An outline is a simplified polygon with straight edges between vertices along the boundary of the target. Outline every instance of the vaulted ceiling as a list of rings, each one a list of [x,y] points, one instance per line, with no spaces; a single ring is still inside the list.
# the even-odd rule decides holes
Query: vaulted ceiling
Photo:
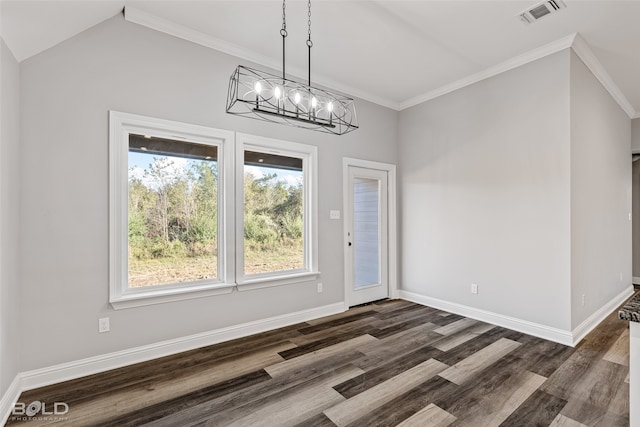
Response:
[[[600,78],[631,117],[637,117],[640,111],[640,0],[565,0],[567,7],[532,24],[523,24],[516,15],[539,2],[514,0],[383,1],[313,0],[312,5],[312,79],[318,83],[396,109],[402,109],[544,54],[570,45],[576,33]],[[281,39],[282,3],[278,1],[143,1],[99,0],[51,1],[1,0],[0,33],[18,60],[22,61],[126,9],[129,20],[279,69],[281,65]],[[287,71],[298,76],[306,76],[307,1],[289,0],[286,4],[288,37],[287,42]]]

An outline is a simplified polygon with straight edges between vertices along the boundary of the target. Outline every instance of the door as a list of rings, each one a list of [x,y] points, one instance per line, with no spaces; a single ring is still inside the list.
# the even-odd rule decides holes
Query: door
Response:
[[[389,297],[388,252],[389,233],[388,228],[388,172],[384,170],[366,168],[347,165],[347,193],[345,210],[346,232],[346,294],[348,306],[352,306],[382,299]]]

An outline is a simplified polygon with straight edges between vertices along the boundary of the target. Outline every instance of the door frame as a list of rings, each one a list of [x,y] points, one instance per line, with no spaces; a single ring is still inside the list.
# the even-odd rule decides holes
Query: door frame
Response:
[[[351,220],[350,216],[349,199],[349,166],[378,170],[387,172],[388,204],[387,220],[388,234],[388,283],[389,299],[398,299],[397,249],[397,200],[396,177],[396,165],[392,164],[345,157],[343,160],[343,208],[344,216],[343,227],[344,291],[344,302],[346,307],[349,308],[349,291],[348,287],[349,281],[347,265],[350,262],[349,257],[351,252],[346,250],[349,240],[348,233]]]

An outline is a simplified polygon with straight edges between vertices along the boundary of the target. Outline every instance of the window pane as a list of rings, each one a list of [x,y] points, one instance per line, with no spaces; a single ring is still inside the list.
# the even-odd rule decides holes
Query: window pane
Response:
[[[129,255],[128,286],[135,287],[213,279],[217,277],[218,177],[217,147],[181,141],[130,134],[129,139],[128,170],[128,218],[129,236],[128,241]]]
[[[249,151],[244,151],[244,275],[294,270],[304,268],[303,179],[303,159],[278,155]]]

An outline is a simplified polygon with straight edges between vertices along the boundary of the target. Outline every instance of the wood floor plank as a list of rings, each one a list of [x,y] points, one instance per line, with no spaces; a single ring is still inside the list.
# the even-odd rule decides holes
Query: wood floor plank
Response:
[[[395,299],[391,300],[387,300],[375,302],[371,305],[375,310],[376,312],[383,313],[389,311],[393,311],[405,307],[412,307],[418,305],[408,301],[400,299]]]
[[[430,325],[433,324],[429,322],[425,322],[425,319],[419,317],[417,318],[411,319],[404,322],[394,324],[388,327],[382,328],[372,332],[371,335],[379,339],[383,339],[389,337],[398,333],[399,332],[405,331],[424,324],[427,323]]]
[[[596,427],[629,427],[630,421],[628,416],[621,416],[607,412],[606,412],[603,417],[593,424]]]
[[[580,342],[577,348],[583,350],[590,350],[601,354],[604,348],[605,353],[615,342],[623,331],[629,328],[628,322],[622,321],[617,318],[617,310],[616,310],[604,319],[601,324],[587,335],[584,340]]]
[[[454,383],[459,384],[463,383],[479,371],[489,366],[505,355],[514,350],[522,344],[505,338],[502,338],[463,360],[440,373],[440,376]]]
[[[446,315],[437,315],[433,316],[431,322],[436,324],[440,326],[445,326],[451,323],[455,322],[464,318],[464,316],[453,314],[450,314]]]
[[[378,330],[375,326],[369,323],[343,332],[344,331],[337,330],[325,338],[309,342],[307,344],[299,345],[296,347],[279,352],[279,354],[283,359],[288,360],[299,356],[353,339],[363,335],[375,335]]]
[[[364,372],[360,375],[335,386],[334,389],[346,398],[350,398],[369,389],[426,361],[437,356],[442,352],[427,345],[419,348],[405,355],[388,360],[385,364],[371,370]]]
[[[463,344],[479,336],[484,333],[489,331],[496,326],[483,323],[476,323],[468,328],[444,337],[435,343],[434,342],[434,347],[446,352]]]
[[[311,334],[315,332],[321,331],[329,327],[333,327],[348,324],[348,323],[362,319],[368,318],[372,321],[374,320],[373,311],[368,309],[367,311],[363,311],[334,318],[325,321],[321,323],[316,323],[312,325],[305,327],[299,329],[298,331],[303,334]]]
[[[376,310],[374,316],[382,320],[393,320],[402,316],[416,316],[414,315],[428,316],[437,314],[441,313],[439,311],[430,307],[412,304],[407,306],[402,306],[393,310]]]
[[[463,343],[465,345],[458,345],[446,351],[440,356],[437,357],[438,360],[448,365],[452,366],[464,359],[502,338],[507,338],[516,341],[518,334],[513,331],[499,327],[494,327],[483,333],[474,337]]]
[[[151,381],[141,388],[128,390],[123,400],[122,395],[109,393],[99,395],[90,401],[71,405],[69,415],[71,419],[64,424],[70,426],[83,426],[95,424],[130,412],[134,412],[142,408],[175,398],[206,387],[214,385],[263,368],[283,360],[276,352],[285,349],[290,346],[280,345],[253,353],[250,356],[228,360],[221,364],[217,364],[205,369],[190,372],[177,379],[164,379],[160,381]]]
[[[153,384],[171,380],[177,371],[187,374],[191,372],[211,368],[216,365],[222,365],[240,357],[250,356],[256,352],[263,352],[282,351],[296,346],[284,338],[301,334],[287,327],[280,330],[270,331],[254,335],[255,343],[248,347],[247,343],[251,341],[251,336],[231,341],[156,359],[153,363],[145,362],[119,368],[42,388],[27,391],[22,395],[26,400],[59,401],[64,397],[66,403],[75,407],[84,402],[92,400],[98,394],[126,393],[130,390],[142,388],[151,388]]]
[[[362,371],[352,366],[346,365],[332,371],[327,372],[304,381],[291,384],[283,383],[279,386],[275,384],[270,389],[259,387],[259,392],[248,395],[237,394],[232,401],[221,399],[198,405],[187,410],[175,413],[151,424],[155,427],[169,427],[193,424],[205,421],[207,425],[226,426],[247,418],[258,412],[270,407],[275,408],[283,401],[287,401],[289,406],[299,404],[295,401],[301,396],[309,400],[313,401],[313,393],[318,393],[361,373]],[[306,401],[301,409],[301,413],[296,415],[306,419],[314,415],[310,408],[316,403]],[[336,398],[336,402],[344,400],[343,396],[336,397],[337,393],[332,388],[330,393],[323,394],[321,407],[329,400]],[[304,420],[299,418],[298,423]],[[314,412],[320,413],[320,409]],[[292,407],[291,411],[296,411]]]
[[[248,415],[233,422],[225,424],[228,427],[253,427],[259,425],[265,425],[286,427],[293,426],[318,413],[345,400],[342,396],[333,389],[324,385],[319,386],[300,391],[288,398],[280,398],[272,403],[252,412]]]
[[[576,399],[589,402],[601,408],[607,407],[617,389],[621,387],[628,372],[627,367],[598,358],[598,354],[594,355],[579,348],[549,379],[541,389],[566,400]]]
[[[513,356],[522,358],[524,363],[522,368],[543,376],[548,377],[556,371],[564,362],[568,360],[575,351],[575,349],[564,345],[528,336],[524,336],[515,340],[524,344],[513,352]]]
[[[393,335],[381,339],[377,339],[366,344],[359,348],[359,351],[367,355],[380,357],[384,362],[400,354],[412,351],[419,347],[429,344],[441,338],[441,335],[433,332],[434,324],[430,323],[426,323],[407,330],[401,331]]]
[[[454,415],[462,414],[485,396],[491,394],[512,377],[518,375],[523,371],[522,367],[523,363],[521,359],[508,354],[499,360],[488,369],[480,371],[463,384],[453,389],[449,389],[448,393],[439,393],[435,395],[433,403]]]
[[[558,415],[549,426],[550,427],[588,427],[588,426],[564,416],[565,415],[559,414]]]
[[[356,351],[334,354],[333,355],[306,369],[293,372],[289,375],[278,377],[220,397],[187,409],[173,417],[177,422],[194,419],[199,422],[202,418],[202,414],[215,414],[235,410],[241,407],[253,407],[254,402],[263,401],[268,398],[279,394],[287,390],[291,390],[304,384],[309,385],[329,377],[340,375],[345,372],[352,372],[353,366],[349,363],[363,355]]]
[[[395,397],[413,388],[447,368],[447,366],[433,359],[429,360],[418,365],[339,404],[324,411],[325,415],[330,419],[338,426],[345,426],[379,406],[391,400]]]
[[[456,417],[450,414],[432,403],[421,410],[414,415],[397,425],[397,427],[423,427],[427,426],[432,427],[446,427],[456,421]]]
[[[349,310],[329,316],[309,320],[306,322],[307,326],[313,326],[322,324],[326,323],[330,321],[352,316],[356,314],[367,312],[371,313],[372,317],[375,313],[376,307],[373,305],[366,306],[362,306],[350,308]]]
[[[326,347],[312,353],[308,353],[295,358],[271,365],[267,366],[265,369],[272,377],[276,377],[289,374],[293,371],[304,369],[320,361],[324,358],[344,352],[348,352],[354,350],[369,343],[377,341],[377,339],[369,335],[364,335],[327,347]]]
[[[110,426],[130,426],[139,425],[151,422],[192,407],[247,388],[247,387],[268,381],[272,378],[263,370],[259,370],[218,384],[188,393],[184,395],[148,406],[133,412],[128,412],[119,417],[111,418],[102,422],[95,423],[93,427]]]
[[[365,344],[358,350],[366,355],[364,357],[354,361],[353,364],[367,372],[374,370],[388,363],[388,361],[405,354],[411,353],[417,349],[426,345],[442,336],[431,331],[436,326],[430,323],[399,332],[389,337]]]
[[[482,323],[476,320],[468,318],[464,318],[449,324],[445,326],[442,326],[434,330],[434,332],[439,333],[443,335],[450,335],[478,324],[478,323]]]
[[[320,413],[316,415],[297,424],[295,427],[336,427],[335,423],[333,423],[324,413]]]
[[[536,389],[533,394],[512,413],[501,425],[501,427],[520,427],[525,425],[532,426],[548,426],[556,419],[567,402],[554,396]]]
[[[298,336],[290,338],[289,341],[299,346],[302,346],[317,341],[323,340],[331,337],[335,334],[346,333],[359,330],[367,326],[373,326],[376,328],[380,328],[385,326],[387,322],[383,322],[374,317],[367,317],[343,324],[325,328],[309,334],[299,334]]]
[[[618,339],[617,339],[613,345],[607,352],[603,359],[611,362],[620,364],[624,366],[629,366],[629,329],[625,329]]]
[[[394,426],[404,421],[434,401],[439,396],[447,396],[454,393],[458,386],[438,376],[435,376],[402,394],[362,416],[347,427],[376,426]]]
[[[500,425],[522,404],[531,396],[546,379],[539,375],[526,371],[518,375],[514,375],[502,384],[490,394],[484,396],[479,402],[467,409],[461,414],[455,414],[457,420],[451,426],[464,426],[475,427],[479,426],[490,427],[496,427]]]

